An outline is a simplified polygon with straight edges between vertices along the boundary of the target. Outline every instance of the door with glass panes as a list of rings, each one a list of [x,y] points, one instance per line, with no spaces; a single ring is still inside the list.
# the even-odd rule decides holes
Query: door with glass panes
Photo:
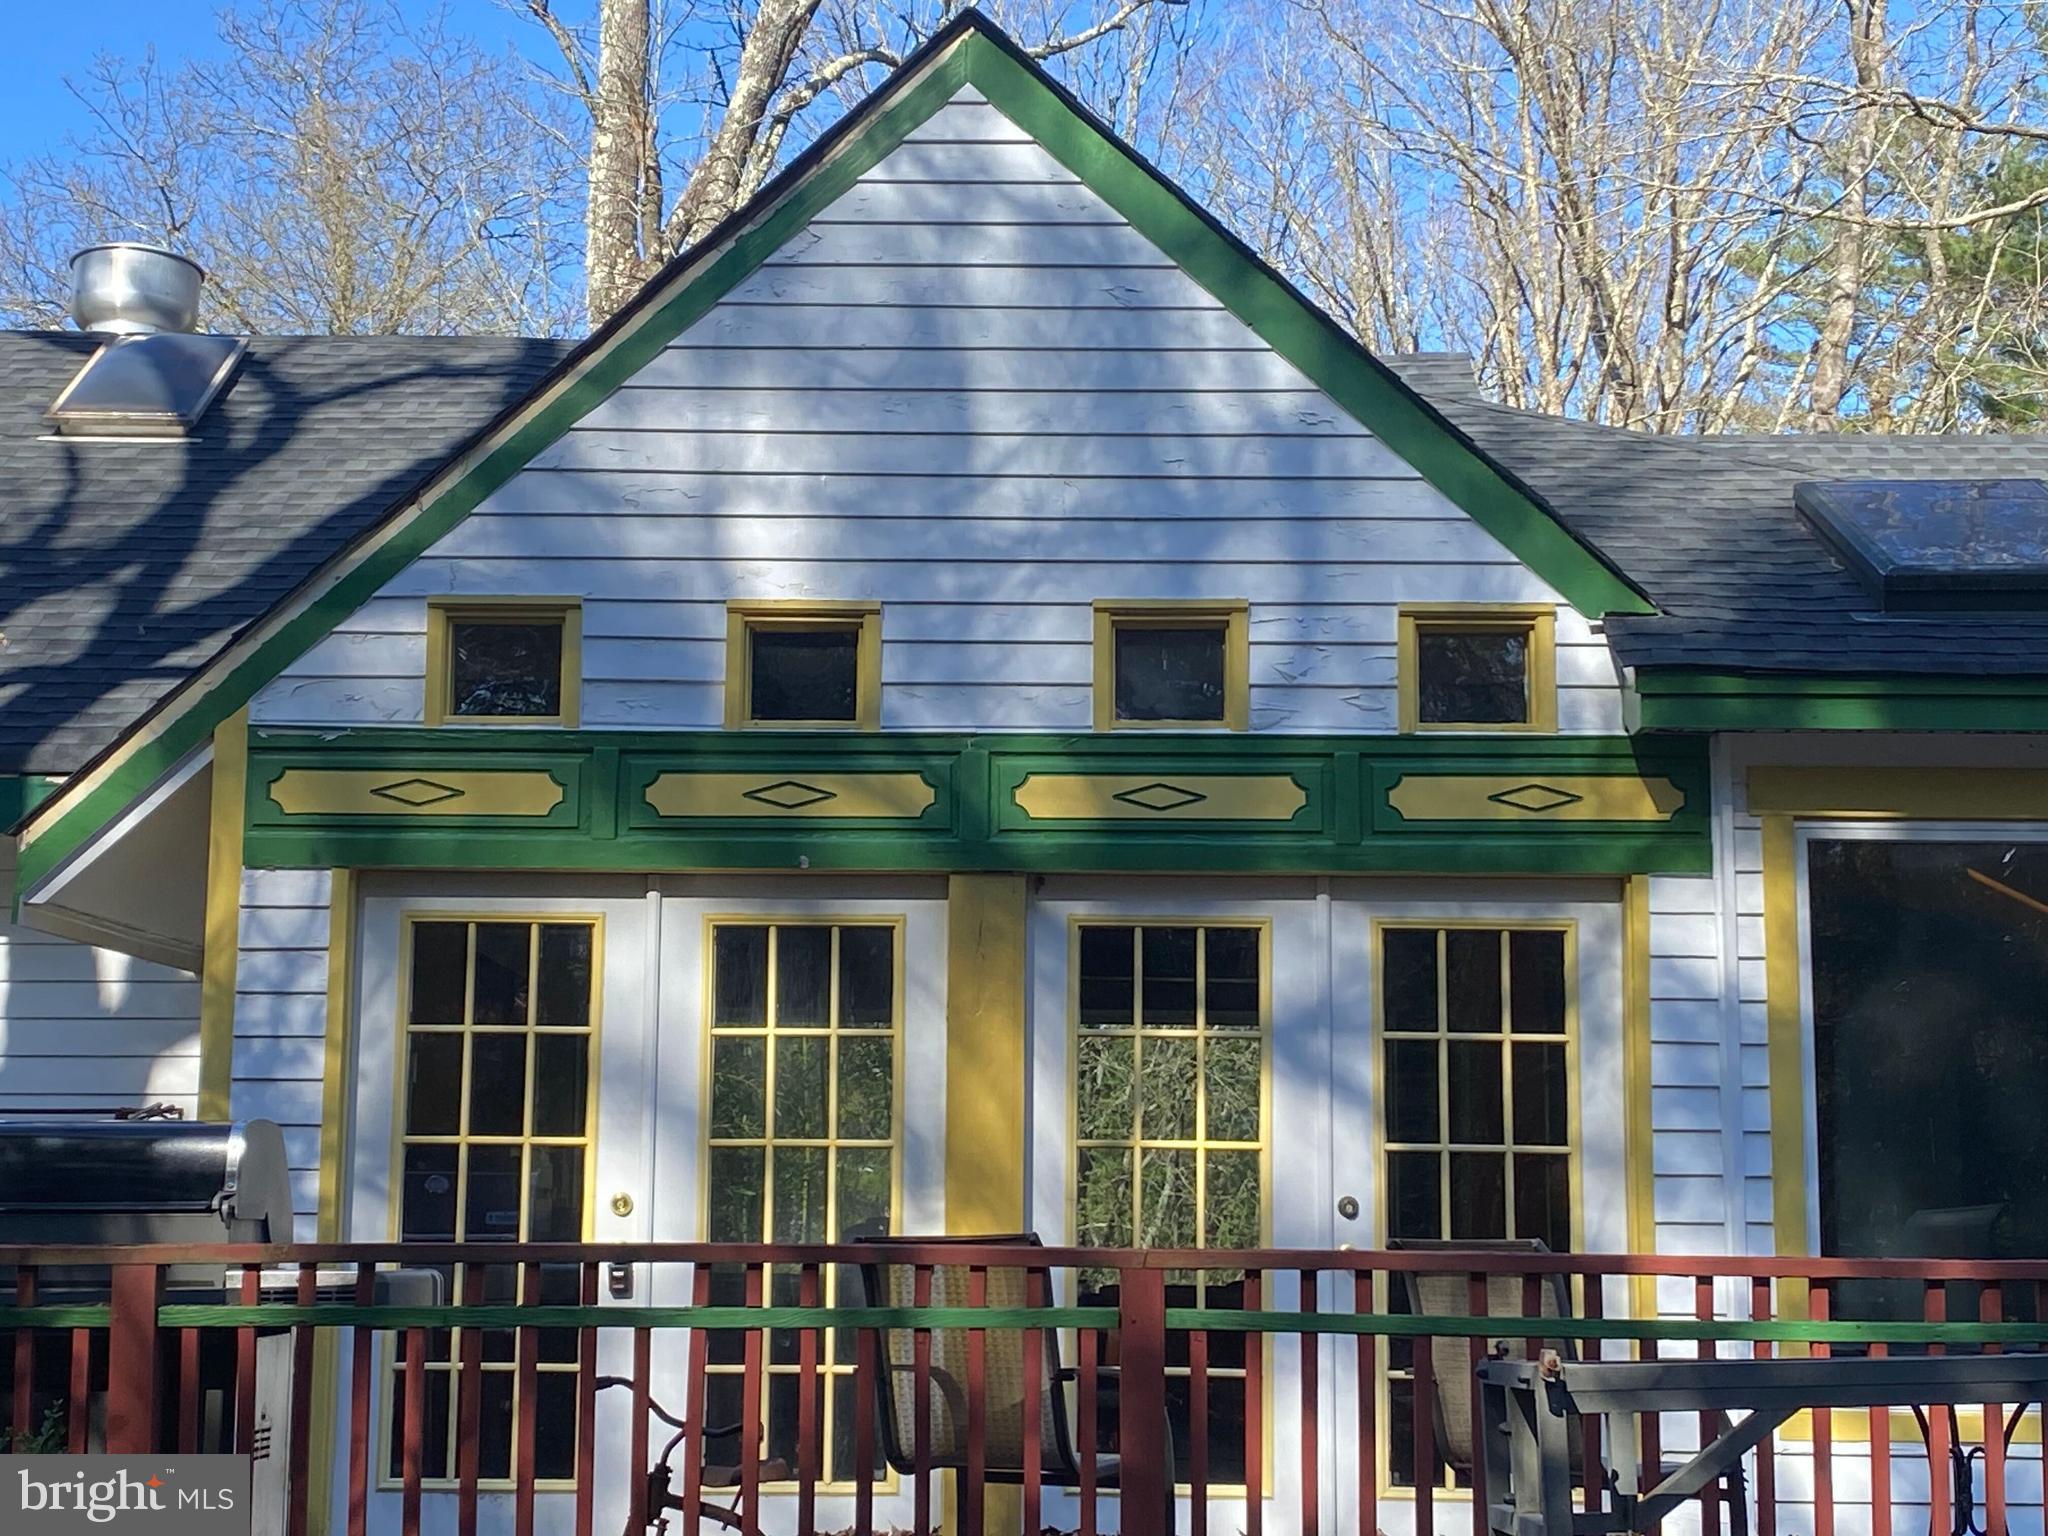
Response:
[[[346,1236],[364,1242],[465,1243],[487,1254],[494,1245],[644,1237],[631,1200],[615,1211],[612,1195],[639,1192],[647,985],[646,902],[636,883],[453,879],[433,888],[367,878],[361,904],[355,1023],[353,1167]],[[417,1450],[419,1475],[428,1510],[452,1505],[464,1469],[454,1381],[472,1350],[481,1361],[474,1472],[485,1495],[514,1486],[520,1363],[513,1330],[437,1330],[424,1335]],[[575,1474],[579,1369],[574,1332],[539,1329],[535,1343],[537,1529],[572,1530]],[[396,1519],[405,1475],[408,1405],[403,1334],[378,1341],[373,1520]],[[516,1265],[435,1265],[446,1298],[504,1304],[519,1296]],[[624,1405],[601,1401],[596,1442],[600,1521],[624,1481]],[[529,1270],[527,1300],[580,1301],[577,1265]],[[619,1369],[608,1344],[599,1372]]]
[[[1619,904],[1590,889],[1583,900],[1411,902],[1365,899],[1340,903],[1333,927],[1341,1006],[1334,1010],[1333,1185],[1340,1212],[1344,1240],[1361,1246],[1538,1241],[1557,1251],[1626,1251],[1622,1068],[1622,925]],[[1415,1435],[1416,1374],[1430,1369],[1430,1352],[1397,1339],[1375,1355],[1379,1521],[1389,1535],[1413,1530],[1415,1487],[1424,1478],[1434,1491],[1439,1529],[1467,1529],[1471,1480],[1469,1430],[1432,1413],[1434,1453],[1418,1467]],[[1426,1282],[1381,1279],[1376,1304],[1396,1313],[1446,1305]],[[1335,1410],[1349,1421],[1358,1400],[1354,1353],[1335,1354]],[[1601,1299],[1610,1313],[1626,1309],[1618,1286]],[[1355,1483],[1338,1489],[1339,1498],[1355,1498]],[[1455,1306],[1466,1305],[1462,1274]]]
[[[945,891],[939,882],[758,882],[692,890],[686,881],[662,904],[660,1045],[653,1234],[660,1240],[787,1244],[835,1242],[871,1232],[943,1233]],[[820,1522],[852,1520],[853,1366],[850,1338],[833,1332],[823,1340],[825,1479]],[[798,1362],[796,1335],[778,1332],[769,1338],[760,1406],[769,1456],[797,1465]],[[719,1334],[710,1339],[709,1419],[738,1423],[744,1386],[742,1336]],[[754,1282],[772,1303],[798,1304],[800,1276],[793,1267],[773,1267]],[[713,1302],[744,1302],[750,1279],[737,1267],[711,1276]],[[685,1276],[656,1276],[655,1299],[680,1304]],[[672,1338],[661,1370],[679,1380],[682,1341]],[[827,1271],[820,1300],[831,1305],[842,1277]]]

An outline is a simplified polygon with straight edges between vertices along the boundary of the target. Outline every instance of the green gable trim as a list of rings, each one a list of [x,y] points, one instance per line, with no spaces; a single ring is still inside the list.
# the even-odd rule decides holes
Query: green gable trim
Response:
[[[1703,741],[1596,738],[1230,737],[1188,734],[839,736],[835,734],[365,729],[334,732],[261,731],[251,740],[244,859],[252,867],[586,870],[1124,872],[1332,874],[1354,872],[1557,874],[1703,873],[1710,867],[1708,762]],[[1545,814],[1479,821],[1411,821],[1388,808],[1394,785],[1492,774],[1505,786],[1604,778],[1668,780],[1684,802],[1664,820],[1568,821]],[[559,805],[518,822],[500,810],[466,817],[452,798],[431,810],[306,808],[305,786],[323,774],[360,786],[434,784],[496,772],[549,776],[564,791]],[[818,781],[842,791],[863,774],[921,788],[894,816],[867,806],[844,820],[737,805],[732,789],[783,790],[800,803]],[[1033,817],[1027,786],[1058,774],[1162,789],[1157,813],[1106,796],[1108,815]],[[1220,784],[1286,785],[1284,809],[1270,821],[1204,815],[1175,788],[1191,782],[1222,806]],[[727,789],[716,809],[683,812],[654,803],[655,786],[712,775]]]
[[[0,776],[0,818],[7,822],[15,821],[32,810],[60,788],[63,781],[58,778],[41,775]]]
[[[911,66],[825,142],[816,164],[797,163],[790,188],[741,221],[690,280],[662,299],[663,276],[589,356],[590,362],[540,408],[327,589],[284,621],[231,670],[38,833],[20,854],[19,881],[23,890],[39,881],[194,750],[227,718],[631,377],[967,84],[978,88],[1264,339],[1587,616],[1654,611],[1645,598],[1516,483],[1356,346],[1330,321],[1207,219],[1165,180],[1097,126],[1046,77],[969,15],[932,41],[930,62]],[[698,259],[687,252],[674,271]]]
[[[1632,728],[1640,732],[1789,731],[1939,731],[2048,732],[2048,678],[2000,678],[1878,674],[1863,675],[1769,674],[1647,669],[1637,673],[1630,702]]]
[[[1074,108],[1039,72],[984,35],[969,35],[962,47],[971,51],[968,80],[1260,337],[1361,422],[1587,617],[1656,611],[1647,599],[1537,501],[1366,354],[1329,319],[1199,213],[1171,183]]]

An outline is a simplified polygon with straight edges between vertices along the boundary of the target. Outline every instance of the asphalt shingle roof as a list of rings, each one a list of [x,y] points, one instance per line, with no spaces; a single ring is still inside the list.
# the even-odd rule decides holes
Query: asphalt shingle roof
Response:
[[[2048,616],[2019,613],[1892,616],[1807,526],[1794,508],[1793,487],[1800,480],[2048,478],[2048,435],[1894,436],[1856,435],[1673,437],[1610,428],[1489,404],[1472,387],[1469,360],[1439,353],[1386,361],[1485,451],[1538,492],[1567,524],[1621,567],[1657,603],[1657,615],[1610,617],[1606,629],[1619,660],[1632,666],[1792,672],[2048,675]]]
[[[569,349],[565,342],[483,338],[256,338],[230,386],[187,442],[70,442],[52,438],[42,415],[97,345],[95,337],[60,332],[0,333],[0,774],[74,772],[395,502],[501,410],[528,392]]]

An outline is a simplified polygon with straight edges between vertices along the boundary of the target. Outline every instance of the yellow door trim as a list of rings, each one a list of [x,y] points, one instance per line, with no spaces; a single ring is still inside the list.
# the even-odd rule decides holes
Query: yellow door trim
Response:
[[[1856,768],[1752,767],[1747,774],[1747,807],[1753,814],[1829,818],[1949,820],[2048,820],[2048,769],[2000,769],[1865,767]]]
[[[1650,877],[1638,874],[1627,879],[1624,889],[1624,978],[1623,1007],[1624,1161],[1626,1188],[1627,1240],[1631,1253],[1652,1253],[1656,1246],[1654,1206],[1654,1140],[1652,1106],[1650,946]],[[1630,1283],[1631,1310],[1640,1317],[1656,1315],[1655,1277],[1637,1276]]]
[[[248,713],[244,707],[220,723],[213,736],[200,1002],[200,1063],[198,1111],[201,1120],[223,1120],[230,1114],[247,771]]]
[[[1798,899],[1798,851],[1794,819],[1782,813],[1762,817],[1762,844],[1767,1030],[1774,1238],[1779,1256],[1803,1256],[1809,1252],[1809,1215],[1806,1182],[1806,1088]]]
[[[355,876],[352,870],[336,869],[330,872],[328,959],[316,1230],[317,1242],[342,1242],[346,1229],[342,1204],[348,1190],[347,1157],[353,1105],[348,1092],[353,1045],[353,981],[355,957]],[[338,1425],[333,1414],[339,1363],[338,1334],[325,1328],[315,1335],[313,1410],[309,1442],[316,1448],[309,1467],[309,1536],[327,1536]]]
[[[949,1234],[1015,1233],[1025,1231],[1026,962],[1025,932],[1027,901],[1024,875],[952,874],[948,884],[945,1208]]]

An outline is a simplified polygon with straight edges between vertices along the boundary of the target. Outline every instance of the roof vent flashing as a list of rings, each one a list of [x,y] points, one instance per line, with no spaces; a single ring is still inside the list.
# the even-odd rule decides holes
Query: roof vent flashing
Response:
[[[2048,484],[2035,480],[1881,480],[1802,482],[1793,489],[1796,509],[1889,612],[2048,610]]]
[[[204,271],[189,258],[162,248],[129,241],[87,247],[72,256],[72,317],[81,330],[108,338],[52,404],[46,416],[60,435],[86,437],[174,438],[187,436],[225,386],[248,344],[240,338],[195,334]]]

